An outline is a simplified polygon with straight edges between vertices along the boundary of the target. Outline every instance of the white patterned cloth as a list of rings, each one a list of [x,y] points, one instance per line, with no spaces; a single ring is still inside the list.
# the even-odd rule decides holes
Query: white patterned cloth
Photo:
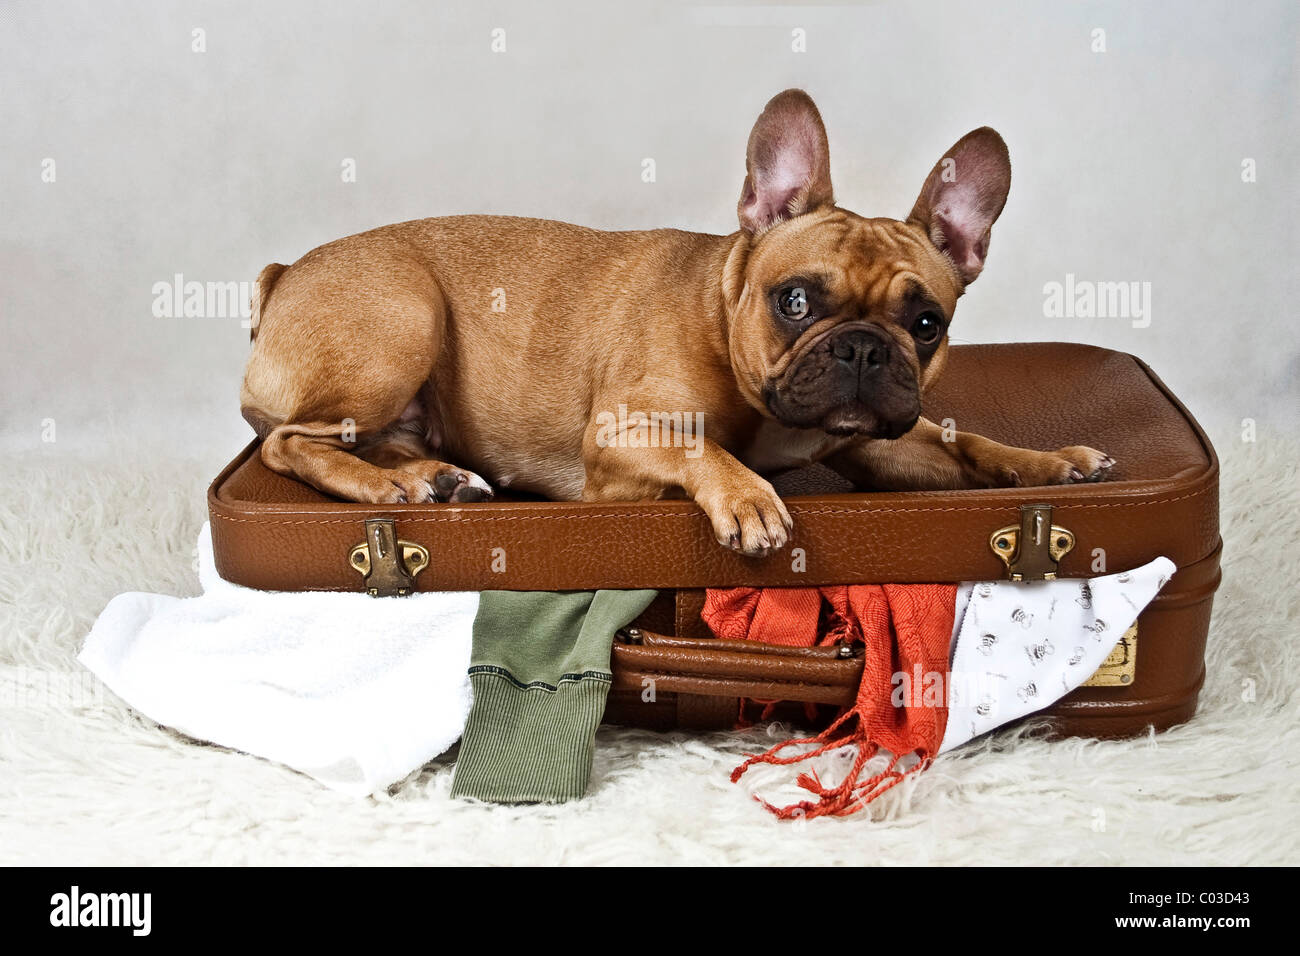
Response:
[[[1160,557],[1137,569],[1096,578],[1033,582],[984,582],[959,588],[948,692],[949,714],[940,752],[947,751],[995,728],[1046,707],[1072,691],[1093,675],[1150,600],[1162,589],[1177,568],[1168,558]]]

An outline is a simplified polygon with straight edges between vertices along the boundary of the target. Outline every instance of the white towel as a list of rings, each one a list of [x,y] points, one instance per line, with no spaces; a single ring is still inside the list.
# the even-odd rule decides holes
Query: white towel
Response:
[[[364,594],[263,592],[230,584],[216,574],[207,524],[199,536],[201,597],[186,599],[136,592],[119,595],[108,604],[89,635],[78,659],[128,704],[153,720],[197,738],[284,763],[338,790],[361,797],[387,787],[445,751],[460,737],[471,703],[468,673],[472,627],[480,599],[475,592],[421,592],[402,599],[374,599]]]

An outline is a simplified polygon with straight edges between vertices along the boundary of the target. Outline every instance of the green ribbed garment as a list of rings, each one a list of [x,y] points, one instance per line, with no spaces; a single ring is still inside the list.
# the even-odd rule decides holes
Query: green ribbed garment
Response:
[[[463,734],[452,785],[452,795],[502,803],[559,802],[576,799],[584,795],[591,771],[595,731],[602,717],[612,677],[609,664],[614,633],[635,619],[657,595],[655,590],[588,592],[483,591],[473,629],[470,674],[473,702]]]

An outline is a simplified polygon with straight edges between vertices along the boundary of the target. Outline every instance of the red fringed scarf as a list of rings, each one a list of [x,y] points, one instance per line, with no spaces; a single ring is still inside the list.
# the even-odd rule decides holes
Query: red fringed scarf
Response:
[[[846,815],[857,811],[913,772],[927,766],[941,744],[947,720],[946,696],[950,641],[954,620],[956,587],[951,585],[885,585],[809,588],[745,588],[708,590],[702,617],[717,637],[793,646],[860,642],[864,644],[864,672],[855,703],[817,737],[789,740],[748,759],[731,774],[734,783],[755,763],[791,765],[850,744],[859,748],[853,766],[840,784],[824,788],[815,772],[800,774],[796,781],[817,798],[779,807],[760,801],[780,818]],[[893,755],[885,771],[860,780],[866,763],[882,749]],[[788,747],[816,744],[816,749],[792,756],[779,756]],[[914,753],[919,761],[905,772],[897,769],[901,757]],[[894,706],[896,686],[904,706]]]

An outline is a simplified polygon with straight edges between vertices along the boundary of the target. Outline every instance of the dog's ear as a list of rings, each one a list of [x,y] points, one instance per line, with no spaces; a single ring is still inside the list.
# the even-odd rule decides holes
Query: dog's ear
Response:
[[[752,234],[761,232],[778,222],[833,202],[827,136],[819,113],[811,98],[802,90],[790,88],[770,100],[754,125],[748,141],[746,164],[747,173],[738,207],[741,228]]]
[[[987,256],[991,227],[1002,211],[1009,191],[1011,170],[1008,150],[1000,135],[993,128],[981,127],[961,138],[932,169],[908,218],[923,225],[935,246],[951,259],[964,283],[971,283],[982,271]]]

